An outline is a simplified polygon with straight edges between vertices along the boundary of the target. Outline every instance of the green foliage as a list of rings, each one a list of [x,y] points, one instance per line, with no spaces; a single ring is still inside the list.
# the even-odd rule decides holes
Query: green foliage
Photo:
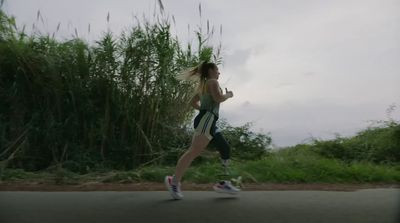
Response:
[[[34,176],[34,173],[23,171],[25,170],[19,169],[8,169],[5,171],[1,171],[1,181],[11,181],[22,180],[22,179],[26,180],[32,177],[33,174]]]
[[[207,162],[201,165],[198,165],[190,168],[185,175],[184,180],[188,182],[203,183],[215,182],[215,181],[219,179],[218,174],[219,174],[223,173],[221,172],[222,168],[220,163],[215,161],[213,162]]]
[[[161,18],[154,24],[145,21],[118,36],[106,32],[93,46],[79,39],[60,41],[48,36],[38,35],[28,36],[16,28],[14,18],[9,17],[0,9],[0,159],[6,167],[23,169],[33,171],[59,166],[68,170],[83,173],[97,169],[130,169],[153,161],[160,164],[170,162],[167,155],[170,150],[184,147],[190,140],[190,134],[186,131],[194,111],[188,104],[194,88],[193,84],[180,82],[174,76],[184,69],[196,65],[203,60],[211,60],[215,55],[212,47],[206,46],[207,38],[203,38],[201,32],[197,32],[200,42],[198,50],[193,52],[190,43],[185,49],[171,33],[168,18]]]
[[[330,183],[350,183],[373,182],[382,182],[393,183],[400,182],[400,169],[392,166],[378,165],[366,162],[358,162],[348,163],[338,160],[325,158],[321,157],[315,152],[308,150],[297,149],[293,150],[289,148],[285,150],[274,152],[268,157],[257,161],[248,161],[237,167],[243,177],[245,182],[266,182],[287,183],[291,182],[300,183],[315,183],[319,182]]]
[[[229,143],[232,149],[232,155],[234,159],[253,160],[262,158],[267,155],[269,151],[268,147],[270,146],[272,139],[268,134],[257,133],[251,130],[252,123],[247,123],[242,126],[234,127],[228,124],[222,119],[220,125],[224,135]]]
[[[251,161],[233,161],[231,164],[232,177],[242,176],[244,183],[400,183],[400,170],[399,165],[395,166],[379,164],[375,164],[368,162],[355,162],[349,163],[334,159],[323,158],[313,151],[298,149],[287,149],[273,152],[269,156],[262,159]],[[58,170],[42,172],[27,172],[23,170],[13,169],[7,169],[1,172],[0,177],[0,181],[9,182],[23,182],[77,184],[89,182],[110,183],[160,182],[161,184],[165,176],[173,172],[174,167],[154,166],[149,166],[131,171],[94,171],[87,174],[77,175],[71,172]],[[212,162],[207,162],[200,165],[192,166],[187,172],[184,177],[184,182],[205,183],[212,183],[225,177],[218,175],[222,172],[222,168],[219,162],[216,161]]]
[[[382,126],[371,127],[358,133],[356,136],[349,138],[338,137],[333,140],[323,141],[315,140],[311,148],[320,154],[326,157],[340,159],[348,162],[355,161],[368,161],[376,163],[400,163],[400,124],[395,122],[389,122]]]

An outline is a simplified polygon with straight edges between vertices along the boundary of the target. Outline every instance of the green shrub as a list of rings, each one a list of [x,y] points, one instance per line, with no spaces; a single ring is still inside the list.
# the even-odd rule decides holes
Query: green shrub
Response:
[[[376,163],[400,163],[400,123],[392,122],[388,125],[375,127],[371,127],[358,133],[356,136],[348,138],[337,137],[337,139],[325,141],[316,140],[313,142],[312,149],[316,151],[324,157],[340,159],[348,162],[355,161],[368,161]]]
[[[246,123],[245,125],[236,127],[229,125],[226,121],[222,120],[220,125],[224,136],[227,140],[231,147],[232,151],[232,157],[235,159],[251,160],[258,159],[262,158],[269,153],[270,149],[269,148],[272,140],[269,134],[257,133],[251,130],[252,123]]]

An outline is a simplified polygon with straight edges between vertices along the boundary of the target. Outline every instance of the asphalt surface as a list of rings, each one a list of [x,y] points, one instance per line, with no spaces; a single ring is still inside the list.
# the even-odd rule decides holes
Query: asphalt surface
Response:
[[[359,223],[400,223],[400,189],[368,189],[351,192],[309,191],[245,191],[235,196],[220,194],[214,192],[186,191],[184,200],[176,201],[171,199],[166,191],[144,192],[0,192],[0,223],[64,223],[91,222],[95,223],[110,222],[122,223],[155,222],[167,223],[194,222],[208,223],[212,222],[247,223],[259,222],[266,223],[284,222],[309,223],[315,222],[322,223],[340,222]]]

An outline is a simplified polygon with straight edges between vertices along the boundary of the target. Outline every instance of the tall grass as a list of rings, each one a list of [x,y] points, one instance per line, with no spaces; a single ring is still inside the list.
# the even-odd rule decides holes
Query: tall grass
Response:
[[[193,113],[187,102],[192,95],[192,84],[177,81],[175,75],[185,68],[196,65],[201,61],[210,60],[220,61],[219,51],[207,45],[207,38],[211,35],[196,31],[197,48],[182,43],[171,33],[169,18],[162,15],[153,24],[145,19],[131,29],[117,36],[110,32],[105,33],[95,44],[89,44],[77,37],[63,41],[57,40],[49,35],[27,35],[16,27],[14,18],[8,16],[0,9],[0,163],[0,167],[21,168],[28,170],[38,170],[56,166],[83,173],[98,168],[130,169],[149,162],[161,164],[167,162],[169,152],[185,146],[190,140],[186,130]]]
[[[383,183],[398,184],[400,181],[400,167],[378,164],[367,162],[355,162],[349,163],[339,160],[324,158],[316,154],[305,153],[301,154],[299,151],[295,153],[284,151],[270,153],[271,155],[260,160],[241,162],[233,161],[231,165],[231,176],[222,176],[223,170],[219,162],[215,161],[210,161],[197,165],[192,166],[184,177],[184,182],[205,183],[212,183],[218,180],[235,178],[242,175],[244,184],[251,183],[344,183]],[[148,166],[131,171],[95,171],[85,174],[80,175],[66,170],[53,172],[46,171],[34,172],[28,172],[18,169],[6,169],[0,176],[0,181],[11,183],[27,183],[31,182],[38,183],[47,183],[78,184],[88,182],[111,183],[157,182],[163,182],[164,176],[173,172],[174,166]]]

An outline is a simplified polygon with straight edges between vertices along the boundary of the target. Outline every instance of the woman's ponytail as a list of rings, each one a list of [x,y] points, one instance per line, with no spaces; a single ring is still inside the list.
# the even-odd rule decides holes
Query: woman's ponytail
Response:
[[[196,82],[200,80],[200,76],[201,76],[199,68],[202,65],[197,65],[199,66],[192,67],[183,71],[179,74],[178,73],[177,79],[180,80]]]
[[[201,62],[199,65],[188,69],[180,73],[177,77],[178,80],[182,80],[195,82],[199,82],[197,93],[198,93],[202,94],[206,81],[208,74],[209,69],[214,68],[217,66],[213,63],[209,63],[206,61]]]

